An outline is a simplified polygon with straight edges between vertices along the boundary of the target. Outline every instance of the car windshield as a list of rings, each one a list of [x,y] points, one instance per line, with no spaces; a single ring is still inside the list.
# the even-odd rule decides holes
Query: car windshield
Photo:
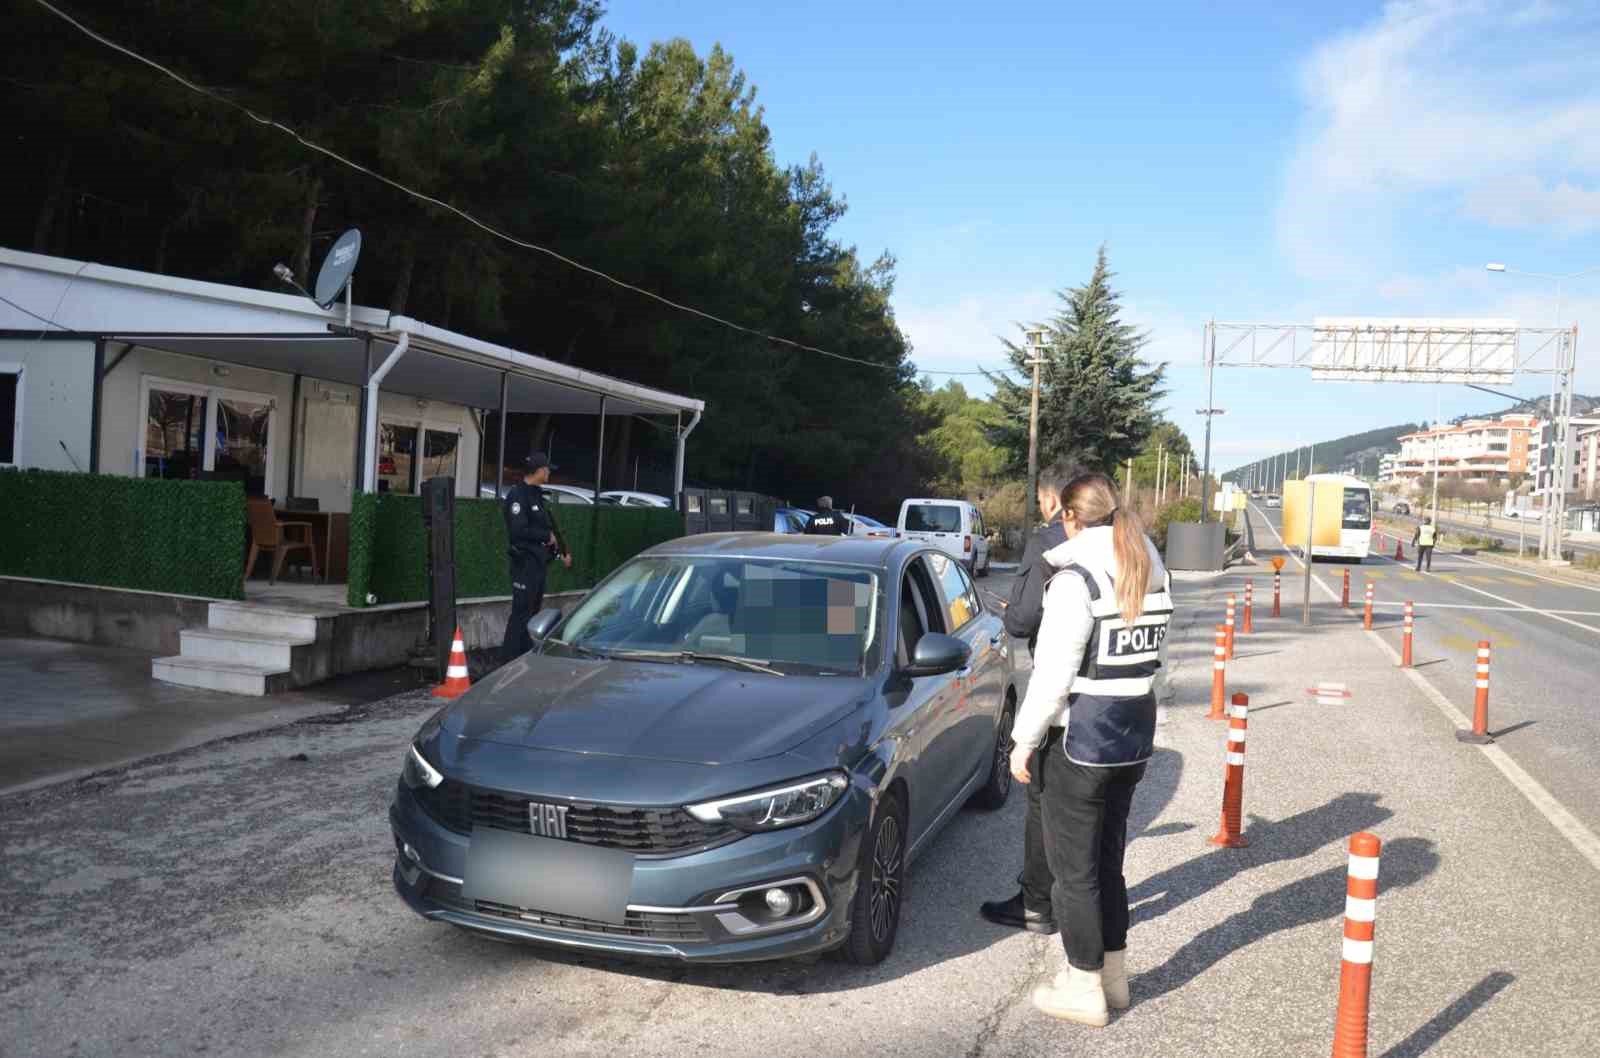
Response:
[[[777,673],[863,675],[875,666],[879,648],[878,579],[872,571],[852,567],[791,561],[691,556],[649,556],[626,563],[571,613],[546,644],[546,650],[666,663],[726,664],[748,671],[773,670]]]
[[[1343,528],[1365,529],[1371,527],[1371,516],[1370,493],[1364,490],[1346,489],[1344,493],[1343,508]]]
[[[957,506],[946,504],[915,504],[908,507],[905,514],[905,530],[912,532],[932,532],[955,533],[960,532],[961,522],[961,512]]]

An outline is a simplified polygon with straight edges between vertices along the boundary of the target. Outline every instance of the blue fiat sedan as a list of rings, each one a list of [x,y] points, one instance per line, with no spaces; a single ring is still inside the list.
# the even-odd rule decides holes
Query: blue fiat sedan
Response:
[[[854,963],[877,964],[895,945],[909,862],[966,803],[998,809],[1010,796],[1009,733],[1017,700],[1008,639],[960,563],[910,541],[766,534],[710,534],[658,545],[619,568],[567,615],[545,610],[530,623],[536,646],[427,721],[407,749],[390,815],[396,851],[393,884],[408,906],[426,918],[502,939],[619,954],[731,963],[831,951]]]

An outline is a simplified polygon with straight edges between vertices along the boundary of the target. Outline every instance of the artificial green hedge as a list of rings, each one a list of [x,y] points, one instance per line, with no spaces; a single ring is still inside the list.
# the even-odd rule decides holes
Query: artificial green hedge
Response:
[[[243,599],[245,500],[241,483],[162,480],[105,475],[31,470],[0,473],[0,574],[222,599]]]
[[[381,604],[427,599],[426,538],[422,523],[420,497],[363,493],[355,497],[350,525],[348,605],[365,607],[369,593]],[[586,589],[623,562],[656,543],[684,535],[682,514],[671,510],[636,508],[570,506],[552,508],[560,534],[575,558],[571,569],[553,561],[546,589],[548,593]],[[456,499],[455,524],[456,596],[464,598],[507,595],[510,591],[506,533],[500,503],[494,500]],[[599,532],[596,544],[596,512]]]

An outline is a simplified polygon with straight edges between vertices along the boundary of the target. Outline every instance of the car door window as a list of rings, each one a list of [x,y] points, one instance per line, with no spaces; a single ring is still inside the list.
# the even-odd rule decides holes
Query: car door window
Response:
[[[903,578],[900,605],[900,635],[897,647],[902,665],[909,662],[916,644],[924,634],[931,632],[944,632],[945,626],[938,593],[923,560],[919,558],[909,564]]]
[[[938,580],[948,627],[952,634],[959,630],[982,612],[977,592],[962,566],[946,555],[938,554],[928,556],[928,561]]]

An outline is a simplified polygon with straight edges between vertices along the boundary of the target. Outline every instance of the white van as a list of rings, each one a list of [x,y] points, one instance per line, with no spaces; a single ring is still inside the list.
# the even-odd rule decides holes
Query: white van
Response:
[[[975,505],[962,500],[927,498],[905,499],[900,510],[896,529],[899,537],[923,542],[938,548],[965,565],[974,577],[988,574],[990,546],[980,511]]]

